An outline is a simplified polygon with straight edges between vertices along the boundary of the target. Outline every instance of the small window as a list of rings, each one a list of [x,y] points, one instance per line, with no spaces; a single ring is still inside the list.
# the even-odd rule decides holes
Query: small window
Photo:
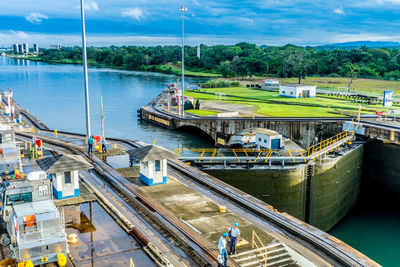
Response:
[[[160,171],[161,169],[161,164],[160,160],[156,160],[158,161],[155,161],[155,171]]]
[[[30,202],[32,202],[32,196],[31,192],[27,192],[25,193],[21,193],[17,194],[7,195],[7,205],[23,203]]]
[[[293,95],[293,92],[290,92],[291,95]]]
[[[261,142],[261,138],[259,138],[260,143]]]
[[[267,143],[267,141],[268,140],[264,139],[264,143]]]
[[[67,184],[71,184],[71,172],[65,172],[64,175],[64,183]]]

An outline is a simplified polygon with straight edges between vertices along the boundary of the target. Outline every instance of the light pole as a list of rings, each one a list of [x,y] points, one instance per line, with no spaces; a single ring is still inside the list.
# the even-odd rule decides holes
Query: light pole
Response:
[[[184,12],[188,11],[187,10],[187,8],[183,6],[178,10],[182,12],[182,61],[181,59],[182,65],[182,90],[181,88],[182,100],[181,112],[182,118],[184,115],[184,88],[185,84],[184,79]]]
[[[82,31],[82,48],[84,77],[85,95],[86,125],[86,130],[87,138],[91,136],[90,118],[89,97],[88,80],[87,65],[86,44],[85,27],[84,6],[84,0],[80,0],[81,6],[81,11]]]

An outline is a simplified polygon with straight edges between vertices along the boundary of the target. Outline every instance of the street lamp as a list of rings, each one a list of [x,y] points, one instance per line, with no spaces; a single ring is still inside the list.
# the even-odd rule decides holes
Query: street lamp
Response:
[[[88,80],[87,65],[86,44],[85,27],[84,6],[83,0],[80,0],[81,6],[81,12],[82,32],[82,46],[83,62],[84,78],[85,94],[85,98],[86,118],[86,130],[88,139],[91,135],[90,118],[89,97]]]
[[[182,7],[178,9],[178,10],[182,12],[182,62],[182,87],[181,91],[182,97],[182,103],[181,112],[182,118],[184,115],[184,85],[185,87],[184,78],[184,12],[188,11],[187,10],[187,8],[183,6]]]

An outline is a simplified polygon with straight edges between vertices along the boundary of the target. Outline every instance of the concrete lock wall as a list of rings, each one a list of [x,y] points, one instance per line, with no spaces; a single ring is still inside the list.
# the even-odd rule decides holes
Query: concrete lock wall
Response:
[[[309,218],[307,222],[314,226],[325,231],[330,230],[340,219],[344,217],[347,213],[356,203],[359,195],[360,189],[362,171],[363,157],[363,145],[356,149],[333,161],[328,163],[319,163],[314,165],[314,173],[310,183]]]
[[[273,167],[266,169],[252,169],[248,170],[242,169],[204,169],[204,171],[220,179],[225,182],[242,190],[273,206],[280,212],[286,212],[297,218],[326,231],[330,230],[355,204],[359,195],[361,178],[363,153],[363,146],[359,147],[345,155],[327,163],[318,163],[313,166],[313,173],[311,177],[310,184],[309,196],[307,196],[307,171],[308,165],[298,165],[294,167]]]
[[[244,191],[273,206],[280,211],[284,211],[304,221],[305,217],[306,169],[306,165],[302,165],[295,167],[289,167],[285,168],[279,167],[268,169],[257,170],[233,169],[204,169],[205,172],[220,179],[225,182]]]

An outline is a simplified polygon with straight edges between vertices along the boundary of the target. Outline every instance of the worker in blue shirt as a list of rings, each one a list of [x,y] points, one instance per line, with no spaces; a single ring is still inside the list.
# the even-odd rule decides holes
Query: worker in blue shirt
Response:
[[[218,247],[219,253],[221,256],[222,257],[224,257],[224,266],[227,267],[228,265],[228,256],[226,248],[226,244],[227,242],[226,238],[228,237],[228,233],[224,233],[223,236],[221,236],[218,243]]]
[[[236,250],[237,242],[240,236],[240,231],[238,227],[238,223],[236,221],[234,224],[233,222],[233,227],[230,227],[229,231],[230,241],[230,255],[235,254],[236,254]]]
[[[91,156],[93,152],[93,145],[94,141],[93,136],[90,136],[88,139],[88,155]]]
[[[107,146],[106,148],[107,145],[106,140],[103,136],[101,139],[102,149],[102,153],[107,153]]]

